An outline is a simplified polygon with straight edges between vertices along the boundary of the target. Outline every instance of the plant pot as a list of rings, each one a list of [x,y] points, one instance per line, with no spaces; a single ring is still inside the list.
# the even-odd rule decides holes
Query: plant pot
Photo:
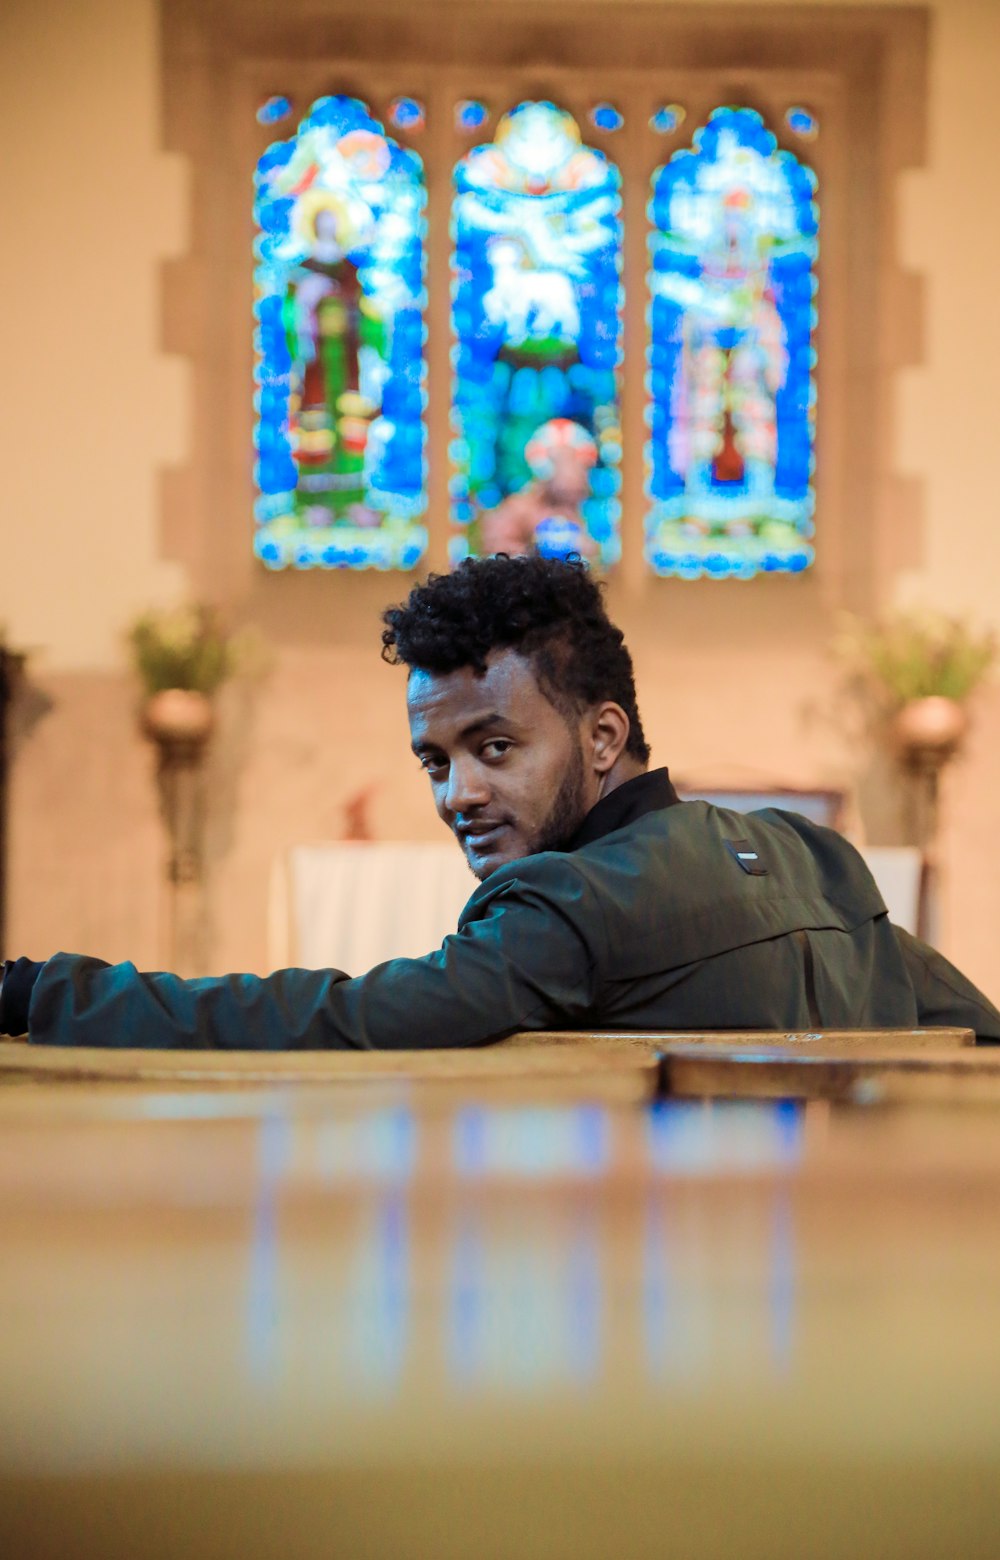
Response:
[[[206,695],[193,690],[172,688],[151,695],[142,711],[143,730],[154,740],[165,745],[200,745],[208,739],[214,724],[214,711],[211,701]]]
[[[930,696],[910,701],[899,710],[892,722],[892,734],[897,745],[905,757],[912,762],[943,763],[957,751],[966,733],[969,720],[964,707],[953,699],[941,696]]]

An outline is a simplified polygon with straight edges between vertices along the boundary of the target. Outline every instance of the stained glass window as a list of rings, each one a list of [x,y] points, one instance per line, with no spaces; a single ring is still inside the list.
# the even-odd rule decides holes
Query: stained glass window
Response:
[[[456,129],[462,132],[472,132],[483,127],[489,117],[489,108],[482,101],[471,99],[462,99],[455,104],[454,117]]]
[[[603,154],[584,145],[574,117],[548,102],[524,102],[502,118],[493,143],[472,149],[455,168],[453,212],[453,296],[452,515],[460,529],[452,548],[453,558],[498,551],[563,555],[574,550],[605,565],[619,557],[619,409],[621,222],[618,170]]]
[[[819,132],[819,125],[815,115],[802,106],[791,106],[786,112],[784,116],[787,126],[796,134],[807,140],[815,139]]]
[[[340,96],[317,100],[293,137],[270,146],[258,162],[255,178],[256,454],[256,554],[270,567],[413,568],[425,551],[424,410],[424,182],[420,159],[388,138],[360,101]]]
[[[290,99],[283,95],[276,95],[268,98],[259,106],[256,116],[259,123],[264,124],[271,124],[280,122],[292,112],[292,105]]]
[[[588,117],[594,128],[607,132],[615,132],[624,127],[624,117],[617,107],[608,102],[600,102],[591,109]]]
[[[389,119],[396,128],[413,132],[423,129],[425,122],[425,108],[419,100],[408,97],[400,97],[393,100],[389,108]]]
[[[818,212],[815,175],[793,155],[781,150],[756,111],[720,107],[695,135],[692,149],[680,151],[654,174],[650,207],[650,307],[647,559],[656,574],[748,578],[759,572],[800,572],[813,560],[815,357],[814,344]]]
[[[686,110],[680,105],[675,103],[662,106],[654,112],[649,121],[650,127],[654,132],[664,135],[673,134],[683,122],[686,116]]]

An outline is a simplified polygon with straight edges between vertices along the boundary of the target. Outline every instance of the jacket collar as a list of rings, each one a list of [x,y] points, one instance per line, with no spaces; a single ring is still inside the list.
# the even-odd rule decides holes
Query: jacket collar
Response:
[[[637,820],[650,812],[657,811],[679,804],[680,800],[665,768],[658,768],[635,777],[617,787],[593,807],[565,848],[573,851]]]

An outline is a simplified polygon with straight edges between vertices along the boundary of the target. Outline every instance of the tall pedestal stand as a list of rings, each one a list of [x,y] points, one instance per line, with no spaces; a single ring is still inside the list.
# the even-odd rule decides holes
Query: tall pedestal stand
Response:
[[[155,745],[157,754],[157,782],[168,847],[165,868],[164,964],[167,968],[187,978],[205,973],[206,952],[204,882],[205,757],[214,722],[212,705],[206,696],[189,690],[170,689],[151,696],[143,712],[143,728]]]
[[[893,734],[903,763],[912,781],[912,833],[922,853],[922,877],[918,935],[929,941],[936,940],[941,877],[941,783],[944,769],[958,751],[967,729],[967,717],[963,707],[951,699],[934,696],[911,701],[898,712],[893,723]]]

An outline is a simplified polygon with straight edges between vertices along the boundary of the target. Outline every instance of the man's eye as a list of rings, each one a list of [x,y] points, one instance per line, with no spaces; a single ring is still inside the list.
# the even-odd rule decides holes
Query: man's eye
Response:
[[[442,757],[438,755],[430,755],[426,754],[421,756],[419,760],[420,766],[424,771],[433,774],[443,771],[447,766],[446,760]]]
[[[491,759],[503,758],[514,745],[509,739],[492,739],[484,745],[482,752],[484,757]]]

